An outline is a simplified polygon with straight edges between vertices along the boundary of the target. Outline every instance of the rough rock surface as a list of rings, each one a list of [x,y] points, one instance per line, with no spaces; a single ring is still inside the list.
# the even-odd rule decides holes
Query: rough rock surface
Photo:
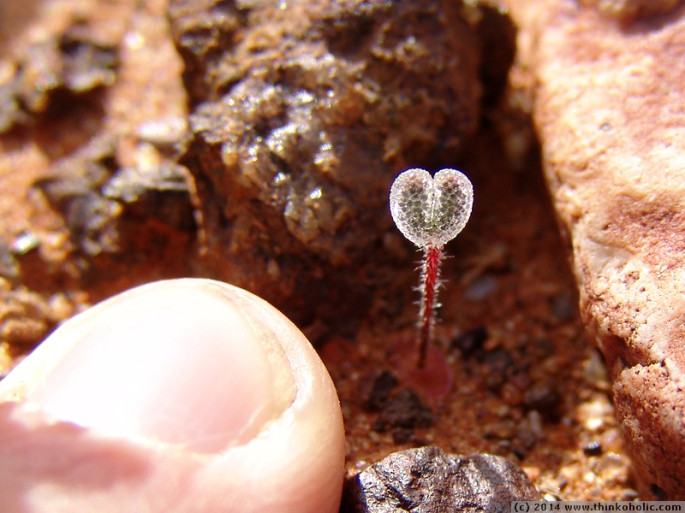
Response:
[[[176,163],[173,145],[184,137],[187,127],[186,97],[181,78],[181,61],[174,48],[164,16],[166,1],[155,0],[141,4],[135,1],[101,2],[97,0],[45,2],[34,0],[17,5],[9,3],[0,4],[0,185],[5,193],[0,198],[0,288],[3,302],[10,306],[1,312],[0,345],[20,341],[25,348],[37,344],[58,321],[74,312],[72,308],[52,308],[97,299],[143,281],[189,273],[188,255],[192,252],[195,229],[186,169]],[[26,287],[32,292],[27,304]]]
[[[341,399],[347,431],[347,468],[350,476],[395,450],[431,443],[457,454],[494,453],[519,463],[542,494],[549,498],[583,500],[625,500],[637,497],[608,394],[608,384],[595,349],[586,343],[575,307],[574,284],[565,261],[541,177],[534,133],[521,99],[502,96],[514,47],[512,22],[498,9],[456,4],[478,39],[468,51],[479,64],[478,74],[482,87],[479,128],[465,144],[447,145],[454,127],[447,122],[432,152],[408,151],[406,163],[434,169],[456,165],[472,176],[476,190],[475,212],[464,233],[447,249],[453,258],[445,260],[441,320],[435,331],[457,385],[437,404],[415,387],[423,403],[412,400],[405,377],[380,381],[361,405],[359,380],[386,369],[396,373],[397,341],[412,334],[416,313],[416,254],[392,226],[384,206],[387,186],[367,195],[381,214],[369,217],[363,237],[380,238],[357,258],[350,251],[351,266],[328,266],[326,253],[303,246],[284,226],[283,210],[254,198],[250,205],[274,222],[235,243],[266,250],[245,255],[218,251],[213,258],[225,260],[226,269],[249,256],[262,271],[265,255],[276,254],[266,269],[273,275],[244,277],[284,285],[297,296],[316,295],[284,278],[300,272],[316,285],[318,311],[311,324],[300,324],[326,357]],[[202,96],[205,73],[182,61],[170,36],[166,0],[29,0],[0,3],[0,84],[14,84],[0,93],[12,123],[0,137],[0,376],[12,366],[57,323],[92,302],[140,282],[165,277],[208,273],[195,254],[195,237],[202,243],[202,214],[194,230],[171,214],[188,213],[188,198],[179,179],[184,167],[174,165],[175,146],[184,140],[190,108],[219,99],[228,89],[209,99]],[[46,70],[86,70],[104,78],[89,89],[70,90],[60,74],[54,88],[33,91],[17,79],[23,70],[40,68],[26,58],[30,47],[43,49],[30,55],[62,61],[46,63]],[[329,41],[338,49],[348,28],[360,36],[381,3],[319,0],[307,3],[306,11],[336,3],[340,19],[326,18],[318,28],[335,28]],[[203,3],[211,11],[189,39],[223,46],[222,32],[230,18],[213,2]],[[81,60],[83,68],[67,67],[70,54],[54,50],[66,36],[79,38],[81,49],[106,50],[103,61]],[[255,31],[241,58],[250,59],[262,50],[279,57],[267,30]],[[275,225],[296,255],[259,241]],[[220,3],[254,15],[268,1],[239,0]],[[194,215],[214,211],[206,190],[201,198],[194,194]],[[401,29],[409,35],[428,21],[422,16],[406,16]],[[350,287],[361,283],[372,293],[369,308]],[[408,137],[427,120],[402,118]],[[46,111],[32,110],[21,97],[43,98]],[[292,34],[276,34],[284,50],[293,48]],[[386,179],[388,187],[400,162],[390,159]],[[318,314],[327,309],[343,321],[337,326]],[[181,75],[185,65],[191,99],[189,103]],[[226,52],[212,51],[214,67]],[[421,404],[430,404],[430,428],[425,415]],[[236,43],[254,32],[240,29]],[[363,316],[357,325],[347,306]],[[308,23],[307,12],[293,21]],[[383,9],[409,2],[387,2]],[[368,192],[355,189],[351,198]],[[91,217],[78,219],[79,210]]]
[[[299,312],[312,311],[334,290],[344,290],[347,298],[355,296],[348,286],[361,281],[349,264],[364,262],[390,228],[386,194],[396,173],[410,166],[433,166],[436,162],[456,161],[465,141],[477,129],[480,118],[480,39],[475,21],[468,20],[468,13],[479,16],[478,9],[450,1],[387,2],[383,0],[328,2],[292,1],[245,2],[195,1],[175,0],[170,3],[169,14],[175,40],[186,64],[185,81],[194,106],[190,117],[192,138],[183,161],[194,175],[201,201],[206,241],[206,267],[222,278],[259,293],[302,322]],[[364,301],[347,299],[346,306],[364,306]],[[348,274],[343,277],[340,270],[347,265]],[[500,63],[500,74],[509,64]]]
[[[541,135],[546,174],[558,213],[572,243],[574,267],[579,284],[582,316],[603,353],[612,378],[615,405],[634,464],[648,491],[658,498],[685,499],[685,221],[685,96],[681,87],[685,80],[685,6],[656,17],[635,18],[631,23],[620,23],[600,10],[574,3],[540,0],[511,6],[529,41],[537,40],[528,58],[534,65],[538,83],[535,118]]]
[[[509,511],[513,500],[539,500],[540,496],[523,471],[504,458],[487,454],[477,454],[465,457],[447,454],[438,447],[430,446],[394,453],[363,471],[347,483],[342,511],[346,513],[393,513],[401,511],[414,511],[418,513],[441,513],[472,510],[492,513]]]
[[[23,56],[19,59],[11,77],[0,84],[0,133],[8,131],[16,124],[28,124],[32,116],[50,115],[55,116],[62,114],[61,107],[80,96],[79,101],[88,101],[84,96],[103,87],[111,85],[116,76],[117,54],[112,46],[95,44],[84,29],[78,25],[74,25],[58,36],[28,45]]]

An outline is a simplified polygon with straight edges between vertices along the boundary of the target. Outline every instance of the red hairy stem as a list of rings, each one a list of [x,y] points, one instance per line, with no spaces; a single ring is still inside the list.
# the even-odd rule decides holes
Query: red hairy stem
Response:
[[[432,344],[434,320],[434,314],[436,306],[437,290],[439,283],[439,267],[442,254],[442,249],[434,246],[430,246],[425,249],[425,255],[423,263],[421,292],[422,290],[421,307],[419,321],[419,357],[418,364],[419,368],[423,368],[425,363],[428,347],[431,342]]]

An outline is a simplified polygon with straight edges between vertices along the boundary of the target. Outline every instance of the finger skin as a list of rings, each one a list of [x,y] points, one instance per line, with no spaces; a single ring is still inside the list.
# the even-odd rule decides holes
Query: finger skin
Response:
[[[0,511],[53,513],[90,511],[107,512],[135,511],[148,512],[214,512],[331,513],[338,512],[344,468],[344,431],[338,398],[329,375],[311,345],[296,327],[268,303],[240,289],[212,280],[185,279],[159,282],[138,288],[106,301],[65,324],[0,384],[0,445]],[[204,300],[225,302],[228,311],[237,311],[258,334],[255,343],[277,344],[285,357],[269,361],[282,362],[296,389],[290,403],[273,406],[274,415],[262,417],[263,423],[248,439],[239,438],[225,447],[196,450],[185,445],[128,433],[119,436],[105,427],[85,427],[48,415],[31,397],[55,361],[73,349],[72,344],[98,343],[88,339],[89,326],[116,312],[117,306],[137,296],[153,304],[156,299],[179,293],[188,300],[187,317],[192,322],[194,309],[204,309]]]

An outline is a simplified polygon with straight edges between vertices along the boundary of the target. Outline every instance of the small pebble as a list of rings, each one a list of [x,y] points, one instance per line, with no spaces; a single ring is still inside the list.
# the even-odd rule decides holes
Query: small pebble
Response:
[[[498,281],[496,277],[490,274],[485,274],[475,279],[469,286],[464,293],[464,299],[471,301],[481,301],[485,299],[496,291],[498,287]]]
[[[584,454],[587,456],[597,456],[602,454],[603,450],[601,445],[598,441],[593,441],[586,445],[583,449]]]
[[[656,500],[661,501],[665,501],[669,499],[668,494],[658,486],[655,484],[650,485],[650,490]]]
[[[446,454],[441,448],[429,446],[392,453],[346,482],[341,511],[348,512],[383,513],[394,513],[402,511],[420,511],[424,513],[442,513],[448,511],[481,511],[486,512],[509,511],[511,502],[517,500],[540,500],[540,495],[522,469],[504,458],[488,454],[477,454],[466,457]]]
[[[506,350],[502,348],[497,348],[486,353],[483,358],[483,361],[487,366],[491,372],[498,374],[505,374],[508,369],[515,363],[512,358]]]
[[[605,419],[611,418],[614,414],[612,406],[606,396],[598,394],[589,401],[580,404],[576,410],[576,415],[577,421],[581,423],[584,427],[590,431],[597,431],[605,427]]]
[[[588,358],[583,363],[583,376],[586,381],[593,386],[601,390],[605,390],[609,388],[608,381],[608,377],[606,367],[599,352],[596,350],[592,350]]]
[[[460,334],[451,342],[452,348],[460,350],[465,355],[471,354],[474,350],[481,349],[485,341],[488,337],[488,333],[486,327],[482,325],[479,325]]]
[[[170,145],[182,138],[188,129],[185,119],[178,117],[163,118],[150,120],[140,123],[136,129],[136,134],[141,140],[160,145]]]
[[[388,399],[384,404],[382,409],[378,417],[371,428],[375,431],[383,432],[396,428],[412,429],[424,427],[430,427],[435,421],[433,413],[429,407],[423,404],[418,396],[412,390],[404,389]]]
[[[396,386],[398,381],[394,374],[389,371],[385,370],[378,374],[373,373],[366,375],[360,380],[359,395],[362,400],[362,404],[365,409],[369,411],[378,411],[382,409],[386,403],[392,391]]]
[[[27,231],[23,231],[13,239],[11,246],[12,252],[19,255],[24,255],[36,248],[40,245],[40,241],[36,235],[31,232]]]
[[[534,447],[538,440],[538,438],[535,433],[528,429],[523,428],[519,431],[518,435],[518,439],[521,444],[526,451],[528,451]]]
[[[392,434],[393,442],[398,445],[404,444],[415,441],[415,437],[414,433],[411,429],[401,428],[396,428],[392,430]]]
[[[622,494],[619,500],[626,501],[633,501],[639,499],[639,494],[636,490],[632,489],[626,489]]]
[[[576,300],[574,295],[568,290],[564,290],[552,298],[551,302],[552,312],[557,319],[561,321],[568,321],[572,319],[576,312]]]
[[[512,449],[513,454],[520,460],[524,460],[527,454],[527,452],[523,447],[517,446]]]
[[[548,338],[540,338],[535,341],[535,347],[538,353],[541,358],[546,358],[554,354],[555,350],[554,342]]]
[[[561,403],[561,395],[554,384],[545,382],[540,382],[535,384],[524,392],[524,403],[527,407],[538,411],[551,420],[556,420],[559,415]]]

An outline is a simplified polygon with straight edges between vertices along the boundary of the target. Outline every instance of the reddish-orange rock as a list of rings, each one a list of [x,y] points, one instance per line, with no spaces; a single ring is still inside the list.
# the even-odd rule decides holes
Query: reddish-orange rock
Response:
[[[514,8],[531,50],[528,57],[537,79],[535,118],[541,136],[546,174],[559,217],[572,242],[574,269],[579,282],[582,316],[606,358],[613,381],[614,401],[634,463],[647,491],[658,498],[685,499],[685,294],[685,93],[682,86],[685,81],[685,11],[682,7],[658,16],[637,18],[627,23],[591,6],[542,0]]]

